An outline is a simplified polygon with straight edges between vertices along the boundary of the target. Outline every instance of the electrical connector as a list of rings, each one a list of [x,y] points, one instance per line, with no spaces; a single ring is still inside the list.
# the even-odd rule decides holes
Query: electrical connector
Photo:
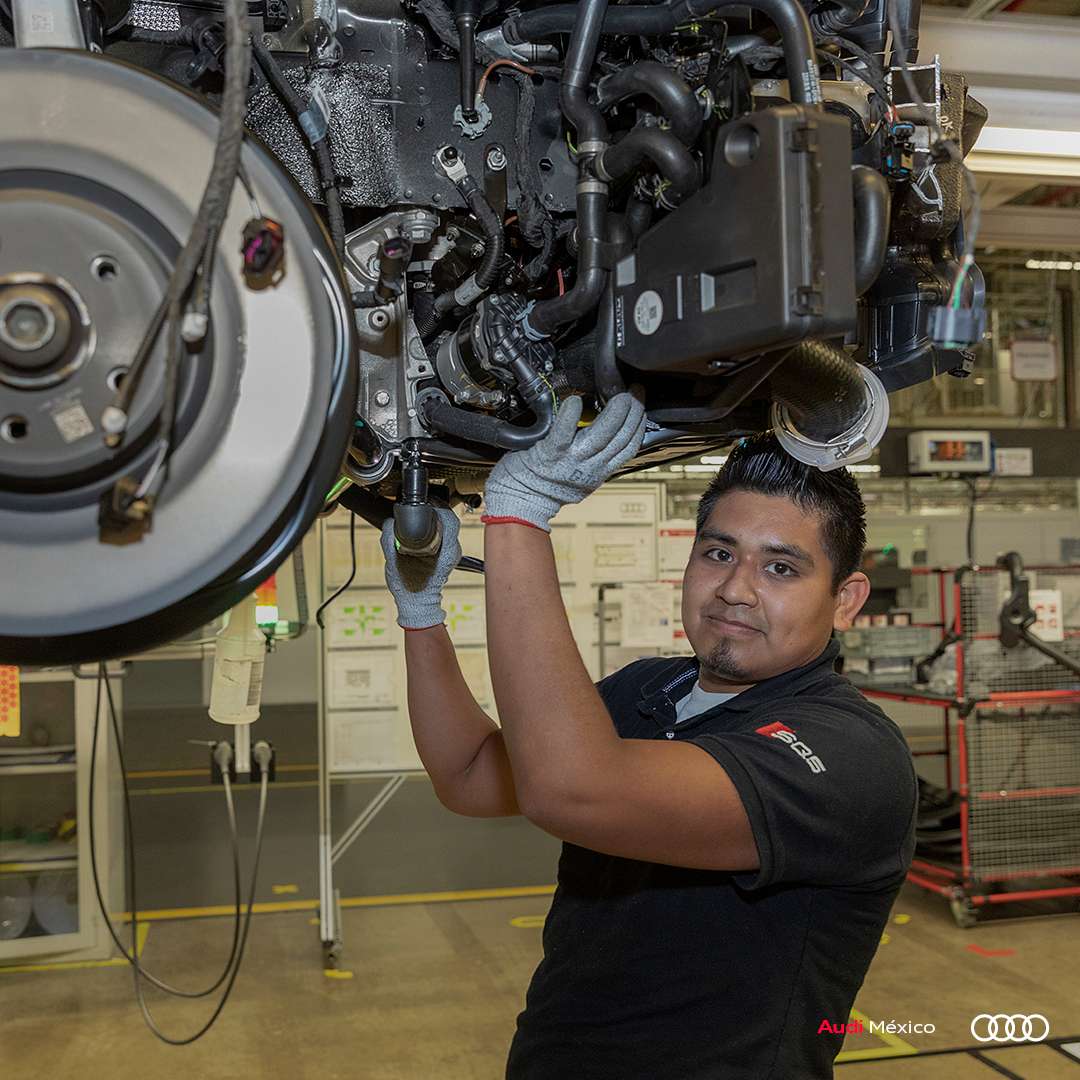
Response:
[[[211,745],[211,782],[216,784],[223,783],[223,778],[227,775],[232,782],[236,780],[235,758],[232,745],[228,740],[219,740]]]
[[[956,308],[945,306],[938,306],[931,310],[930,330],[933,343],[945,348],[956,349],[974,346],[981,342],[985,331],[987,312],[983,306]]]
[[[276,753],[272,745],[268,741],[260,739],[254,743],[251,749],[251,765],[250,778],[252,782],[259,782],[265,773],[268,782],[275,780],[276,768]]]

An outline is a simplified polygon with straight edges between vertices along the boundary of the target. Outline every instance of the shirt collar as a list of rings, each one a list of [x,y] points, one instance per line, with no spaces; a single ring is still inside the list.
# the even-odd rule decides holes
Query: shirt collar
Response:
[[[745,712],[754,709],[766,698],[775,698],[778,693],[790,692],[820,674],[822,669],[832,671],[841,643],[833,636],[819,655],[809,662],[758,683],[739,693],[722,705],[725,709]],[[667,698],[673,702],[689,692],[700,671],[700,662],[696,656],[674,658],[670,664],[663,665],[654,677],[644,683],[638,692],[642,701],[651,704]]]

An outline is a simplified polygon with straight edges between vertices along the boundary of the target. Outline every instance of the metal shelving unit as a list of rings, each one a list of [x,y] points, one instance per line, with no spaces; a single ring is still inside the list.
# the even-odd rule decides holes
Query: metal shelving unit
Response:
[[[88,821],[91,753],[96,693],[96,670],[78,671],[68,669],[19,672],[24,704],[22,733],[14,738],[0,738],[0,825],[10,834],[16,825],[33,830],[73,810],[76,828],[69,839],[10,838],[0,841],[0,964],[98,959],[110,956],[113,947],[97,909],[90,866]],[[95,787],[95,816],[98,865],[106,901],[122,895],[122,863],[120,787],[103,699]],[[30,732],[39,725],[55,736],[61,730],[72,740],[48,746],[33,746]],[[119,672],[110,670],[114,699],[121,708]]]

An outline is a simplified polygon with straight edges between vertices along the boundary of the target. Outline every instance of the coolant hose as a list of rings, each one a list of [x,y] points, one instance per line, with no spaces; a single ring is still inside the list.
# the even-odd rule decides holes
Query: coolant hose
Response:
[[[577,206],[579,247],[577,276],[573,286],[564,295],[536,302],[535,306],[528,316],[528,324],[534,332],[546,335],[594,310],[599,302],[607,277],[607,272],[602,264],[600,241],[602,237],[608,202],[607,184],[588,177],[578,183]]]
[[[597,141],[607,141],[607,126],[599,109],[588,101],[589,78],[598,48],[602,25],[608,6],[608,0],[583,0],[578,4],[570,6],[573,16],[567,29],[572,32],[564,61],[559,100],[563,114],[574,127],[578,146]]]
[[[856,295],[861,296],[867,292],[879,276],[883,267],[887,250],[891,203],[891,195],[887,180],[876,170],[864,165],[855,165],[852,169],[855,239],[855,279]]]
[[[725,7],[751,8],[765,15],[780,32],[788,71],[792,102],[814,106],[821,102],[812,32],[807,15],[797,0],[752,0],[738,5],[726,0],[668,0],[657,5],[620,5],[610,8],[603,17],[600,33],[612,35],[661,35],[670,33],[681,23],[693,20]],[[585,5],[559,4],[540,8],[508,18],[502,26],[506,41],[517,44],[568,32],[574,27],[578,9]]]
[[[523,398],[536,418],[528,427],[517,426],[489,414],[469,411],[452,405],[444,393],[434,388],[428,388],[417,395],[417,407],[430,429],[472,441],[511,450],[524,449],[539,441],[550,429],[554,416],[554,400],[551,392],[524,358],[518,357],[511,362]]]
[[[700,134],[704,119],[702,106],[684,80],[673,69],[654,61],[639,61],[601,79],[596,90],[597,104],[601,110],[606,110],[626,98],[642,94],[649,96],[656,104],[660,112],[670,123],[671,130],[685,146],[691,146]]]
[[[866,410],[866,389],[858,366],[841,348],[824,342],[808,340],[794,347],[771,375],[770,384],[774,401],[787,408],[792,423],[801,435],[816,442],[826,443],[849,430]]]
[[[671,206],[677,205],[697,190],[701,182],[698,168],[688,149],[670,132],[655,128],[637,127],[617,143],[607,148],[592,161],[592,167],[603,180],[610,182],[632,174],[645,162],[653,163],[670,186],[663,191],[662,199]]]

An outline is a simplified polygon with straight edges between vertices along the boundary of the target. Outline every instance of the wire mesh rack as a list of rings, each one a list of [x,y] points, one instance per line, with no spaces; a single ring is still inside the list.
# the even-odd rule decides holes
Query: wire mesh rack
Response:
[[[942,790],[927,784],[921,798],[916,854],[908,880],[947,898],[958,926],[970,927],[989,906],[1047,899],[1080,900],[1080,680],[1075,673],[1025,642],[1005,649],[1000,638],[1002,610],[1011,593],[1009,573],[996,567],[921,569],[927,583],[928,621],[941,645],[932,664],[914,666],[929,673],[928,681],[911,686],[859,686],[867,696],[941,708],[943,719],[943,748],[923,753],[944,756],[946,785]],[[1031,606],[1039,615],[1034,631],[1063,655],[1080,660],[1080,565],[1027,567]]]
[[[965,724],[968,785],[968,859],[970,875],[985,881],[1035,876],[1046,873],[1080,872],[1080,701],[1069,705],[1047,704],[1041,707],[977,711]]]

